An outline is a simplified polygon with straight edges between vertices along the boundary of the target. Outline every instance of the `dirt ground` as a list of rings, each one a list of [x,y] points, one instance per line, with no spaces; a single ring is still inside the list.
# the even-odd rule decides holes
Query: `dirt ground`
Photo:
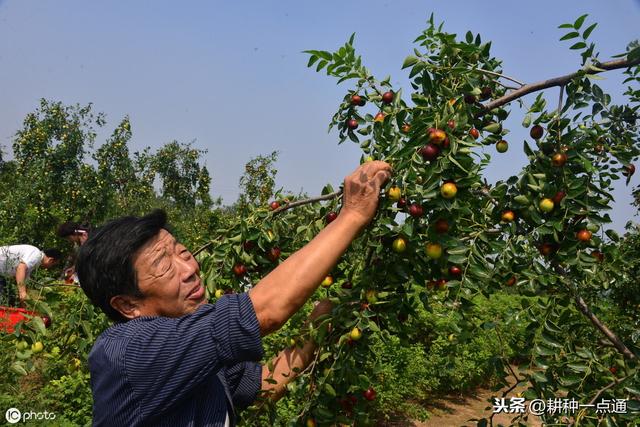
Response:
[[[446,427],[477,426],[476,422],[468,420],[475,418],[489,418],[493,411],[492,405],[488,402],[489,398],[501,396],[503,391],[510,387],[506,387],[496,392],[483,388],[479,388],[463,395],[451,394],[435,400],[425,407],[432,415],[426,422],[411,420],[396,422],[386,427]],[[494,415],[493,426],[510,426],[515,414],[507,414],[502,413]],[[527,425],[533,427],[541,427],[542,423],[538,418],[530,415]],[[520,386],[509,392],[506,397],[515,397],[517,393],[525,391],[527,386]],[[511,385],[514,379],[510,378]]]
[[[476,426],[476,422],[467,420],[474,418],[489,418],[493,411],[493,407],[488,403],[487,399],[497,396],[501,396],[501,392],[496,392],[486,389],[478,389],[469,395],[457,396],[453,395],[436,401],[428,409],[433,415],[428,421],[424,422],[417,421],[413,423],[413,427],[441,427]],[[502,413],[494,415],[493,422],[493,426],[510,426],[515,414],[509,414]],[[530,415],[528,421],[527,426],[538,427],[543,425],[537,418]],[[508,397],[514,397],[517,393],[526,389],[526,387],[520,387],[509,393]]]

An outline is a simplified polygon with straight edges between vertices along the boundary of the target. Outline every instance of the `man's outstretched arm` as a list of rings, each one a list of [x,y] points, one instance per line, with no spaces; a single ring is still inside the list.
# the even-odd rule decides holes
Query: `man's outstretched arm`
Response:
[[[18,290],[18,295],[20,303],[24,303],[28,296],[25,282],[27,277],[28,270],[27,266],[24,262],[20,262],[16,270],[16,282]]]
[[[388,180],[391,174],[391,168],[387,163],[380,161],[371,161],[362,165],[346,178],[344,184],[342,208],[337,219],[329,224],[309,243],[291,256],[265,277],[249,292],[263,336],[278,329],[306,302],[361,230],[371,221],[376,211],[381,186]]]

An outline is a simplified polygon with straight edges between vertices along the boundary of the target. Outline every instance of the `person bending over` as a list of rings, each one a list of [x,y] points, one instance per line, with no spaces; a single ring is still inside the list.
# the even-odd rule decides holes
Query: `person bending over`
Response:
[[[28,245],[13,245],[9,246],[0,246],[0,297],[5,297],[8,301],[9,305],[13,305],[15,301],[8,288],[7,278],[11,277],[15,279],[17,286],[20,305],[23,305],[28,297],[26,283],[33,271],[40,267],[47,269],[52,268],[61,260],[62,254],[59,250],[51,248],[43,251],[34,246]]]

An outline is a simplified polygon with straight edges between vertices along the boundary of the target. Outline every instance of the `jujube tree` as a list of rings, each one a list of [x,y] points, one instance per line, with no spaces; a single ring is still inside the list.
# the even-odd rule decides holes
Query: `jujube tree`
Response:
[[[375,405],[377,384],[375,342],[397,336],[406,344],[426,333],[406,326],[420,305],[445,307],[456,326],[450,335],[460,342],[472,339],[479,329],[501,328],[496,322],[478,322],[476,297],[507,291],[529,297],[510,321],[521,318],[528,322],[526,344],[530,350],[526,377],[516,374],[497,348],[494,362],[501,375],[530,383],[524,397],[545,399],[566,396],[586,404],[604,396],[638,399],[637,346],[625,327],[617,332],[603,321],[609,301],[607,288],[620,279],[618,235],[607,228],[614,181],[634,174],[633,161],[640,153],[637,123],[639,102],[640,45],[634,41],[615,60],[601,61],[590,36],[596,25],[585,26],[586,15],[560,27],[569,31],[561,40],[573,40],[571,49],[581,54],[581,68],[574,73],[527,85],[503,73],[502,62],[491,55],[491,45],[469,31],[461,41],[430,19],[426,30],[416,39],[417,49],[403,62],[411,83],[410,93],[391,86],[389,78],[378,80],[367,69],[353,47],[354,36],[336,52],[309,50],[309,65],[343,82],[352,82],[329,126],[338,131],[340,143],[348,140],[362,147],[362,162],[377,159],[388,161],[396,171],[380,202],[378,216],[336,266],[317,297],[328,296],[336,303],[332,315],[322,320],[311,334],[321,345],[319,354],[290,391],[300,400],[298,417],[292,422],[362,424],[373,422],[370,409]],[[244,290],[324,228],[330,213],[339,211],[340,192],[327,186],[319,198],[304,200],[277,200],[271,207],[261,206],[223,231],[209,255],[201,255],[209,289]],[[518,174],[490,186],[482,175],[491,158],[484,146],[494,146],[498,153],[522,147],[529,161]],[[618,105],[596,84],[601,72],[624,69],[627,104]],[[509,104],[517,99],[522,106],[522,126],[529,129],[530,138],[522,143],[509,140],[510,131],[503,125],[510,113]],[[603,415],[581,409],[572,418],[596,423],[598,417],[623,423],[634,415]],[[558,106],[547,106],[543,90],[559,87]],[[293,334],[303,314],[295,317],[285,334]],[[544,421],[558,421],[562,415],[548,414]],[[539,92],[529,104],[523,96]],[[637,400],[630,400],[629,410],[637,410]]]

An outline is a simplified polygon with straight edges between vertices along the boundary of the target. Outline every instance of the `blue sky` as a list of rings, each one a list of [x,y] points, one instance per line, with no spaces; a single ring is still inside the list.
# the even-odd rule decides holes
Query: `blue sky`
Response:
[[[622,51],[630,40],[640,38],[640,1],[543,1],[529,2],[497,1],[340,1],[306,2],[285,0],[232,2],[214,1],[125,1],[93,2],[70,0],[39,2],[28,0],[0,0],[0,144],[7,150],[25,115],[36,108],[40,98],[83,104],[92,102],[96,110],[106,113],[108,124],[102,140],[125,114],[131,116],[134,149],[159,146],[174,139],[207,149],[206,162],[213,176],[212,193],[230,204],[236,199],[243,166],[252,157],[279,149],[278,185],[316,195],[327,182],[337,185],[357,165],[360,152],[354,144],[337,145],[337,135],[327,133],[327,125],[349,85],[336,85],[334,80],[306,68],[306,49],[334,50],[356,32],[356,48],[371,71],[380,77],[391,75],[394,86],[408,89],[406,74],[399,68],[432,11],[447,31],[462,34],[470,30],[493,42],[492,54],[504,60],[504,72],[528,83],[573,71],[579,66],[579,56],[568,50],[569,43],[557,41],[564,33],[556,27],[585,13],[600,24],[592,36],[599,46],[602,60]],[[486,174],[491,182],[517,173],[525,159],[519,144],[526,136],[517,119],[510,127],[511,148],[508,154],[496,156]],[[629,205],[631,187],[620,186],[615,193],[618,203],[612,215],[617,230],[637,211]],[[620,75],[610,73],[602,86],[614,93],[620,93]],[[556,88],[549,93],[549,100],[558,98]],[[631,184],[639,185],[638,173]]]

